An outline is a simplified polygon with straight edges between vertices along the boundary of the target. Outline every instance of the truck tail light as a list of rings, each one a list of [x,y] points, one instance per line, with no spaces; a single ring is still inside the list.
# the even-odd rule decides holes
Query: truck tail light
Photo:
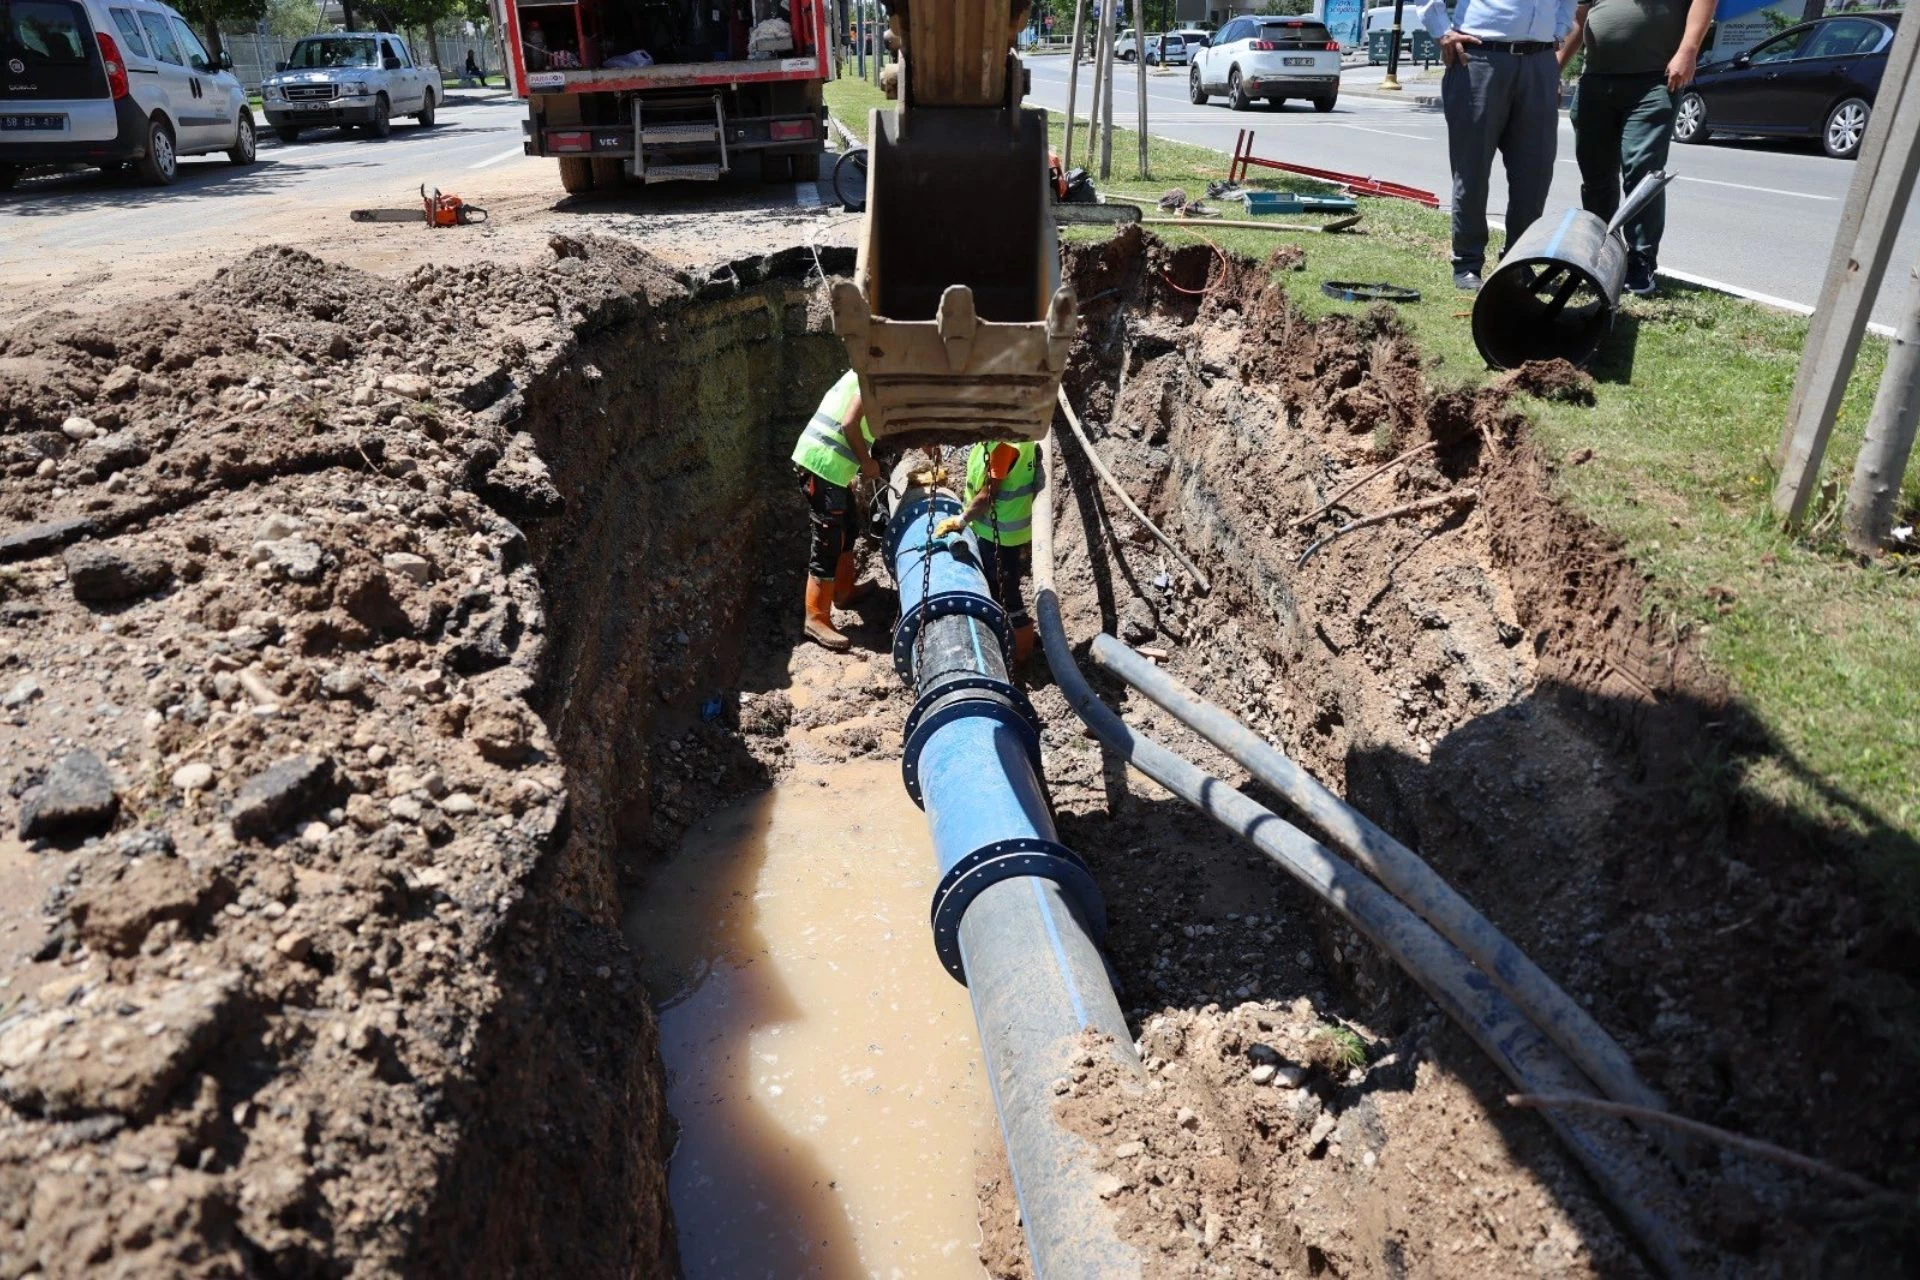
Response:
[[[116,43],[110,36],[102,32],[96,32],[96,37],[109,83],[111,99],[118,100],[127,97],[130,91],[127,71]]]
[[[569,131],[565,132],[548,132],[547,139],[549,150],[556,152],[586,152],[591,150],[591,140],[590,133],[585,131]]]
[[[775,141],[809,140],[813,135],[813,122],[803,121],[774,121],[770,126],[770,138]]]

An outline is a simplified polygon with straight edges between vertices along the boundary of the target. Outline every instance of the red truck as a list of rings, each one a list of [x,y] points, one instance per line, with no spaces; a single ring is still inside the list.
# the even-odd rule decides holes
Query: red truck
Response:
[[[833,71],[825,0],[491,0],[505,41],[511,86],[528,103],[527,154],[557,157],[563,186],[570,193],[615,187],[628,180],[714,179],[749,162],[765,181],[815,180],[828,133],[822,87]]]

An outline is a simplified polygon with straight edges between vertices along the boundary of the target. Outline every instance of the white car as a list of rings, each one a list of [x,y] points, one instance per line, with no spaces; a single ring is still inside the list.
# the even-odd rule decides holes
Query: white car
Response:
[[[1212,94],[1225,94],[1233,110],[1247,110],[1255,99],[1263,99],[1276,108],[1288,98],[1307,98],[1319,112],[1331,112],[1337,100],[1341,71],[1341,51],[1324,23],[1310,18],[1238,17],[1226,24],[1209,45],[1194,55],[1190,73],[1190,100],[1197,105],[1206,103]]]
[[[223,151],[232,163],[246,165],[255,160],[255,130],[244,89],[230,70],[229,57],[212,58],[179,12],[154,0],[0,0],[0,177],[0,190],[10,186],[30,166],[90,164],[112,171],[132,163],[144,181],[162,186],[175,181],[181,156]]]
[[[1158,44],[1150,44],[1147,61],[1152,65],[1187,65],[1198,52],[1208,44],[1210,37],[1204,32],[1186,30],[1171,32],[1156,38]]]
[[[394,115],[412,116],[423,127],[433,127],[442,83],[437,68],[418,66],[405,39],[392,33],[369,32],[338,32],[302,38],[262,85],[263,107],[269,124],[284,143],[297,143],[302,129],[319,126],[358,127],[371,137],[387,137]]]
[[[1114,56],[1121,61],[1133,61],[1139,54],[1137,31],[1131,28],[1123,30],[1117,37],[1114,47]]]

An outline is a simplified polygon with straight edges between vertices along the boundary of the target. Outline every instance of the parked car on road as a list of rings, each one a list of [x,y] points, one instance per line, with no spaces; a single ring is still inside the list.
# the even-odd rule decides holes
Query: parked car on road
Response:
[[[179,157],[223,151],[234,164],[251,164],[255,158],[254,124],[245,94],[226,57],[212,58],[178,12],[154,0],[0,0],[0,163],[0,190],[12,185],[23,171],[32,166],[87,164],[113,171],[132,163],[144,180],[161,186],[175,181]]]
[[[1191,61],[1190,100],[1197,105],[1206,103],[1211,95],[1225,93],[1233,110],[1246,110],[1258,98],[1277,108],[1290,97],[1306,98],[1321,112],[1330,112],[1336,104],[1341,72],[1341,53],[1324,22],[1303,18],[1238,17],[1227,23]]]
[[[1180,31],[1167,33],[1159,37],[1157,46],[1150,48],[1148,60],[1151,65],[1189,65],[1192,56],[1209,43],[1209,38],[1205,33],[1196,31]]]
[[[438,69],[417,65],[404,38],[383,32],[347,32],[303,38],[296,43],[289,56],[262,84],[263,105],[269,123],[283,142],[294,144],[305,127],[356,126],[372,137],[387,137],[394,115],[411,115],[423,127],[433,126],[442,84]]]
[[[1898,13],[1849,13],[1796,26],[1725,61],[1700,67],[1675,106],[1674,139],[1684,143],[1702,143],[1717,134],[1732,134],[1819,138],[1828,156],[1851,159],[1858,155],[1900,17]]]
[[[1132,61],[1138,54],[1138,37],[1135,29],[1126,28],[1116,38],[1114,46],[1114,56],[1121,61]]]

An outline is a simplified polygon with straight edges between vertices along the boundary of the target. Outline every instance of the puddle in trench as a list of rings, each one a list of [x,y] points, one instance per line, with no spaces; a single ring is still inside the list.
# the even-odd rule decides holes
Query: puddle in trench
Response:
[[[771,792],[717,813],[693,831],[626,917],[626,935],[641,952],[659,1015],[670,1108],[680,1130],[668,1177],[682,1265],[689,1279],[769,1276],[979,1277],[974,1171],[980,1153],[998,1141],[966,992],[939,967],[926,922],[935,875],[924,817],[905,795],[896,762],[860,761],[838,766],[803,766]]]

